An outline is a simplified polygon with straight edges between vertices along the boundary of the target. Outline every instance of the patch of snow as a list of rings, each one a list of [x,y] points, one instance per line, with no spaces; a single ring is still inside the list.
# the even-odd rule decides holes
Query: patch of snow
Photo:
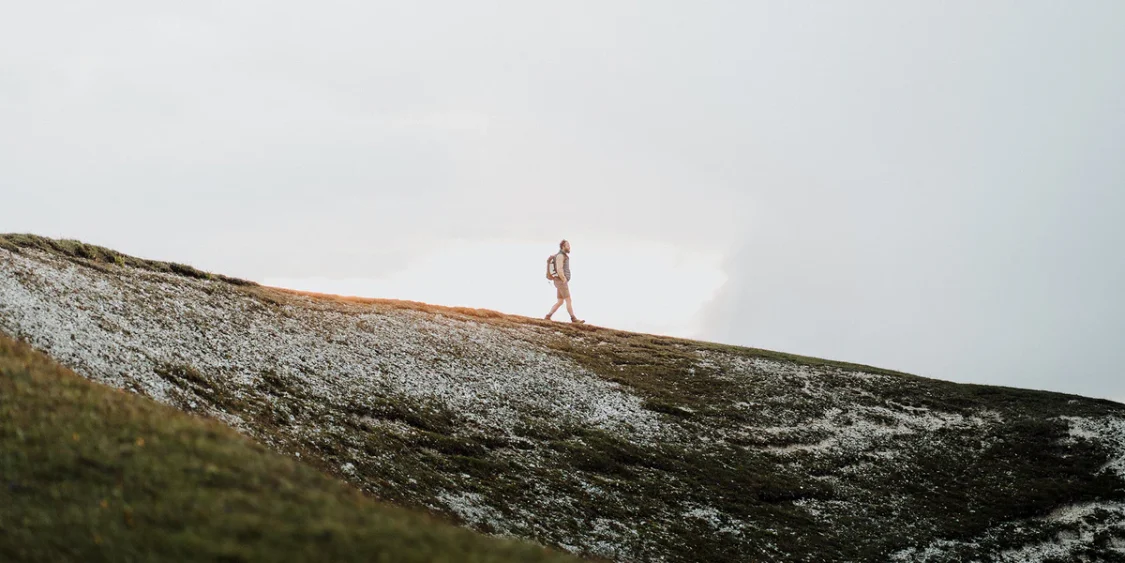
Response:
[[[438,495],[438,499],[445,507],[465,521],[476,526],[486,525],[495,530],[502,533],[508,530],[508,523],[500,512],[493,507],[484,502],[484,498],[475,493],[463,492],[452,492],[446,491]]]
[[[711,507],[700,507],[698,506],[684,512],[683,516],[687,518],[694,518],[702,520],[708,524],[712,528],[719,528],[722,524],[719,511]]]
[[[0,329],[24,337],[56,359],[91,378],[122,389],[132,384],[160,402],[173,404],[174,388],[154,372],[162,364],[188,364],[205,374],[221,376],[239,385],[254,385],[269,368],[299,380],[306,393],[332,403],[375,396],[408,398],[441,404],[479,426],[511,434],[524,412],[537,412],[550,419],[624,433],[635,440],[647,440],[661,433],[659,417],[642,407],[642,400],[614,383],[608,382],[506,330],[410,310],[391,315],[369,312],[350,314],[319,307],[310,299],[281,307],[265,307],[257,297],[222,283],[121,268],[113,278],[49,254],[29,251],[17,255],[0,249],[8,258],[0,262]],[[448,361],[451,355],[460,355],[460,361]]]
[[[1125,479],[1125,419],[1116,417],[1089,418],[1085,417],[1060,417],[1069,424],[1069,435],[1071,440],[1094,440],[1109,446],[1115,454],[1113,459],[1102,468],[1103,471],[1108,470],[1115,472],[1119,476]]]
[[[948,552],[952,550],[967,545],[961,542],[942,540],[937,540],[922,548],[908,548],[894,553],[889,557],[889,561],[907,563],[921,563],[943,561],[948,560]]]
[[[920,433],[931,433],[943,428],[976,428],[990,423],[989,417],[976,415],[969,417],[954,413],[939,413],[926,410],[906,412],[875,406],[854,405],[846,409],[835,407],[824,410],[824,417],[800,425],[801,430],[826,433],[830,436],[814,444],[796,444],[766,449],[775,453],[804,452],[834,450],[858,451],[870,449],[871,445],[882,438]],[[791,433],[795,428],[791,426],[758,428],[758,431],[773,434]]]
[[[1007,550],[991,556],[987,560],[1001,563],[1035,563],[1062,560],[1087,560],[1078,558],[1085,548],[1093,543],[1095,536],[1103,532],[1113,530],[1119,535],[1125,534],[1125,503],[1106,502],[1075,505],[1057,510],[1047,517],[1034,520],[1077,525],[1077,531],[1063,531],[1048,540]],[[892,554],[890,561],[913,562],[947,561],[949,552],[959,548],[980,546],[980,541],[961,542],[938,540],[923,548],[910,548]],[[996,531],[990,530],[981,535],[982,539],[995,535]],[[1119,544],[1113,544],[1116,551],[1125,555]],[[1102,518],[1092,518],[1098,515]]]

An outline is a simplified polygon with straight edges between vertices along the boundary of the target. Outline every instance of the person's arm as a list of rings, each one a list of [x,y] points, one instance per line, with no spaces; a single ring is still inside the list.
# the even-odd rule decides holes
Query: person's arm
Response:
[[[564,283],[568,283],[569,280],[566,277],[564,267],[564,261],[563,257],[561,253],[555,255],[555,261],[556,271],[559,279],[561,279]]]

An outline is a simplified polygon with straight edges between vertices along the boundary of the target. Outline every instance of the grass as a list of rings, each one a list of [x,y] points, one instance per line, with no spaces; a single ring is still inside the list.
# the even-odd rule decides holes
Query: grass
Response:
[[[1113,472],[1100,470],[1113,455],[1104,445],[1090,441],[1070,442],[1064,416],[1103,416],[1122,413],[1121,404],[1057,393],[939,381],[891,371],[754,349],[720,346],[614,331],[598,331],[595,338],[558,337],[548,343],[553,349],[604,378],[626,386],[643,398],[645,406],[695,436],[736,435],[738,428],[771,426],[782,422],[801,430],[831,407],[900,405],[968,416],[984,411],[995,412],[1002,421],[985,431],[946,429],[919,438],[887,438],[874,447],[898,452],[891,462],[862,453],[854,457],[821,454],[784,457],[763,453],[762,448],[816,442],[822,437],[810,429],[791,435],[752,434],[741,440],[712,440],[705,445],[671,443],[642,450],[609,435],[582,430],[557,444],[573,469],[618,477],[644,489],[643,502],[705,505],[753,522],[769,522],[769,531],[752,532],[752,539],[687,533],[681,542],[665,548],[678,560],[723,560],[740,546],[774,543],[786,554],[768,558],[801,560],[825,556],[854,561],[880,560],[897,550],[939,539],[979,542],[975,550],[961,554],[969,561],[1069,530],[1065,525],[1034,521],[1060,507],[1088,502],[1125,501],[1125,482]],[[702,368],[698,353],[717,350],[826,369],[817,377],[820,392],[793,401],[794,389],[773,377],[739,384],[724,378],[725,367]],[[847,404],[839,405],[826,398],[856,383],[831,375],[836,367],[886,375],[872,397],[853,396]],[[830,526],[808,519],[793,503],[807,500],[848,502],[858,509],[853,518],[843,517]],[[980,537],[999,522],[1024,521],[1024,529],[981,541]],[[739,410],[733,406],[740,401],[763,405],[789,396],[781,412],[763,409]],[[1090,553],[1101,561],[1125,561],[1114,549],[1092,547]],[[911,522],[909,527],[887,529],[890,522]],[[595,513],[602,508],[592,502],[587,509]],[[1125,540],[1125,533],[1114,532],[1115,541]]]
[[[125,561],[148,560],[189,561],[446,561],[450,562],[569,561],[574,559],[530,544],[485,537],[420,514],[374,502],[351,488],[289,458],[271,452],[219,423],[187,415],[139,396],[89,382],[22,344],[0,335],[0,561]],[[168,368],[169,377],[192,378],[189,370]]]
[[[201,271],[193,267],[177,263],[148,260],[132,257],[104,247],[84,243],[75,240],[55,239],[29,234],[0,234],[0,247],[17,253],[24,249],[35,249],[49,252],[66,257],[79,264],[98,268],[117,267],[130,267],[157,272],[177,274],[188,278],[216,280],[240,286],[255,286],[255,282]]]
[[[154,371],[169,386],[167,396],[181,411],[230,413],[245,422],[249,432],[274,450],[291,454],[318,471],[340,477],[373,496],[424,512],[442,506],[442,495],[473,494],[476,509],[496,511],[497,519],[465,520],[480,531],[517,535],[548,545],[575,545],[599,531],[591,523],[611,523],[627,530],[607,540],[581,543],[584,552],[616,556],[589,546],[609,545],[635,560],[883,561],[895,551],[943,540],[961,542],[944,560],[994,560],[1001,551],[1077,532],[1077,524],[1036,519],[1077,503],[1125,503],[1125,481],[1103,467],[1115,454],[1101,441],[1071,438],[1064,417],[1121,417],[1121,404],[1055,393],[937,381],[885,369],[782,353],[544,321],[483,310],[436,306],[413,302],[317,295],[270,288],[207,284],[216,291],[254,296],[262,309],[281,311],[274,319],[303,319],[336,330],[327,317],[408,310],[474,323],[473,329],[497,328],[627,390],[661,421],[663,434],[652,442],[634,443],[625,434],[564,423],[533,410],[522,412],[512,436],[481,430],[444,403],[380,391],[332,402],[314,394],[290,366],[245,364],[258,377],[250,384],[187,363],[159,364]],[[816,426],[833,409],[886,429],[914,409],[950,416],[996,416],[988,424],[884,435],[853,449],[814,448],[833,434]],[[111,274],[134,259],[71,241],[0,237],[3,248],[42,248]],[[135,429],[107,442],[104,438],[83,456],[113,451],[101,493],[85,499],[83,506],[112,498],[125,462],[154,449],[150,437],[142,448],[130,443],[143,432]],[[1114,548],[1125,540],[1125,531],[1111,527],[1083,552],[1094,560],[1124,561]],[[268,477],[258,472],[227,472],[222,484],[244,495]],[[222,545],[241,524],[230,520],[220,527],[198,529],[196,543]],[[131,517],[135,525],[138,498],[183,477],[199,489],[190,472],[163,477],[160,486],[129,487]],[[86,436],[88,423],[53,418],[62,430],[50,439],[76,449],[82,441],[66,442],[72,431]],[[475,361],[452,342],[432,361],[448,364]],[[16,459],[25,444],[0,434],[0,460]],[[29,401],[25,417],[60,410],[51,403]],[[685,515],[690,509],[704,507],[722,515],[717,523]],[[70,491],[55,498],[39,496],[40,506],[70,506]],[[757,371],[732,366],[762,359],[784,365]],[[345,537],[343,530],[371,525],[342,518],[333,538]],[[0,417],[12,409],[6,388],[0,386]],[[316,538],[307,536],[286,546],[296,554]],[[264,449],[227,433],[257,455],[266,456]],[[302,375],[330,382],[334,374],[304,371]],[[23,427],[4,418],[5,432]],[[881,376],[856,379],[852,370]],[[218,433],[222,427],[189,419]],[[279,466],[303,468],[273,456]],[[380,372],[410,377],[380,365]],[[143,465],[131,471],[162,472]]]

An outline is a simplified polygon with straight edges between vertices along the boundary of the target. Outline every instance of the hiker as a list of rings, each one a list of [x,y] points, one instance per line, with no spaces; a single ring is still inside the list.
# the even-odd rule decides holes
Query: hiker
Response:
[[[586,322],[577,318],[573,310],[569,284],[571,277],[569,258],[571,247],[570,243],[564,239],[559,244],[559,252],[547,259],[547,278],[553,281],[557,291],[557,301],[545,318],[549,321],[564,302],[571,319],[571,323],[582,324]]]

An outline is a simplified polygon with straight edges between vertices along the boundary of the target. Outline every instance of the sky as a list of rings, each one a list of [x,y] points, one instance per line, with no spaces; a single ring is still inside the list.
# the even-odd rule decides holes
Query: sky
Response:
[[[1125,401],[1125,96],[1125,4],[1116,0],[893,2],[452,2],[151,2],[108,0],[101,2],[8,2],[0,19],[0,230],[71,238],[278,286],[544,315],[555,298],[543,265],[563,237],[573,242],[575,312],[594,324],[750,346],[874,365],[948,380],[1053,390]]]

